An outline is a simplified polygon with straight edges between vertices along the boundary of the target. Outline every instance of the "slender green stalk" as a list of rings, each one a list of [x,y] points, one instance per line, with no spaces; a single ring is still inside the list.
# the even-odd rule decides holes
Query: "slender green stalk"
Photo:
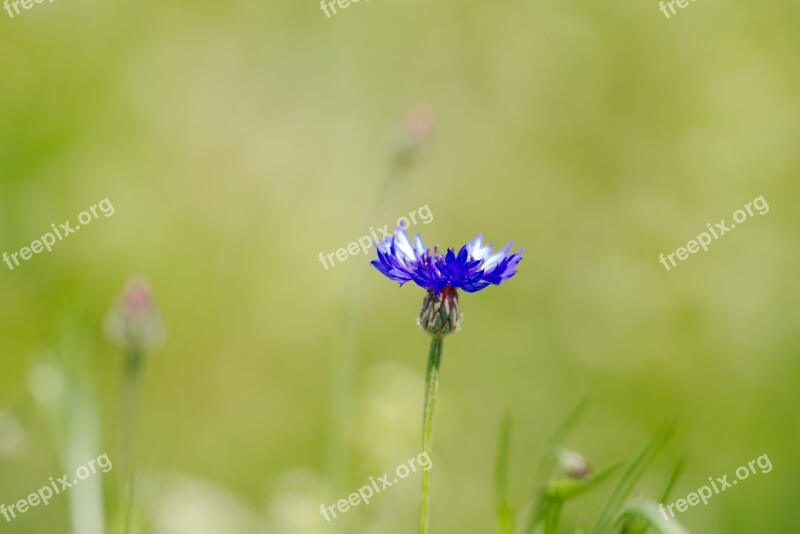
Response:
[[[338,496],[348,488],[347,476],[350,466],[350,453],[349,448],[353,435],[353,423],[355,419],[356,375],[358,360],[358,340],[360,332],[359,314],[363,303],[362,293],[363,277],[368,262],[359,262],[357,266],[352,267],[345,283],[345,299],[342,310],[343,324],[341,345],[333,354],[334,361],[330,392],[329,411],[329,427],[326,448],[326,470],[331,482],[331,496]],[[402,168],[393,160],[386,178],[368,214],[360,228],[367,228],[376,217],[395,184],[402,180]],[[333,532],[339,531],[340,525],[338,523],[331,525]]]
[[[545,534],[556,534],[558,531],[558,527],[561,511],[564,502],[560,499],[556,499],[550,508],[548,513],[547,520],[545,526]]]
[[[126,358],[120,425],[119,442],[121,467],[120,508],[122,514],[123,534],[131,534],[135,507],[136,450],[136,442],[139,398],[142,354],[138,351],[133,351]]]
[[[330,481],[330,495],[335,499],[349,487],[348,478],[352,460],[351,444],[353,440],[357,389],[356,378],[359,356],[359,339],[361,328],[360,316],[362,305],[363,273],[369,262],[359,262],[359,265],[349,269],[342,315],[342,336],[338,350],[334,350],[333,357],[329,409],[329,428],[327,434],[325,469]],[[363,231],[376,218],[387,199],[391,198],[394,189],[401,184],[413,166],[413,157],[423,140],[422,133],[411,133],[416,137],[411,145],[406,144],[393,153],[386,176],[372,206],[358,231]],[[334,534],[342,529],[342,521],[329,525]]]
[[[504,418],[502,424],[499,439],[496,463],[495,491],[496,497],[496,513],[495,534],[511,534],[514,529],[514,515],[508,497],[508,472],[511,426],[511,417],[507,414]]]
[[[442,346],[442,337],[434,336],[431,342],[426,374],[425,397],[423,416],[423,426],[422,437],[423,451],[430,459],[431,455],[432,431],[432,424],[438,389]],[[419,528],[419,534],[428,534],[430,497],[429,492],[430,483],[429,479],[430,475],[429,470],[422,470],[422,500],[420,509]]]

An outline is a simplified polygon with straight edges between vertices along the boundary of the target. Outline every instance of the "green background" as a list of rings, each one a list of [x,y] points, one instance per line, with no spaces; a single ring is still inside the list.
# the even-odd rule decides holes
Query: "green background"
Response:
[[[459,246],[480,232],[499,247],[512,239],[526,250],[519,274],[505,285],[462,296],[463,329],[445,340],[433,459],[432,533],[490,532],[493,524],[493,470],[499,424],[504,412],[514,419],[509,493],[518,509],[532,493],[535,469],[556,426],[583,397],[589,408],[566,444],[585,454],[596,469],[634,457],[665,419],[678,419],[678,436],[638,488],[654,497],[674,458],[686,459],[675,500],[766,452],[775,466],[679,516],[692,533],[792,532],[800,521],[798,509],[799,250],[800,8],[796,2],[694,2],[668,20],[651,1],[596,2],[363,0],[327,19],[314,0],[132,2],[60,1],[40,3],[12,19],[0,10],[0,251],[13,252],[107,196],[116,210],[12,271],[0,263],[0,502],[10,504],[65,472],[65,413],[47,411],[31,392],[32,377],[67,375],[90,394],[100,430],[86,461],[104,452],[115,458],[122,359],[103,333],[104,316],[130,275],[146,275],[161,307],[169,338],[148,357],[139,435],[143,531],[167,534],[265,532],[284,534],[414,532],[419,496],[418,474],[326,525],[318,505],[333,502],[418,454],[427,338],[414,323],[424,291],[385,280],[360,254],[326,271],[316,258],[427,204],[434,222],[416,227],[429,245]],[[423,157],[382,196],[398,120],[419,103],[431,109],[436,128]],[[770,207],[667,273],[657,256],[672,251],[761,194]],[[69,532],[69,497],[62,496],[0,528],[13,533]],[[349,436],[348,455],[333,462],[348,478],[334,491],[325,459],[332,428]],[[331,387],[350,339],[358,349],[353,384],[331,404]],[[567,506],[565,527],[596,516],[609,485]],[[102,476],[108,518],[115,516],[116,469]],[[350,402],[353,408],[330,422],[329,412]],[[356,331],[350,330],[347,310],[354,304]]]

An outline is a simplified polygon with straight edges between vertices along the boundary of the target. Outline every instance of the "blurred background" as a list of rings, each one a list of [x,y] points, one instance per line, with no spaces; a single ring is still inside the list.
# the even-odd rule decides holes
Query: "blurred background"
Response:
[[[374,534],[415,532],[419,498],[418,473],[328,524],[318,511],[418,454],[428,337],[414,324],[424,291],[385,280],[360,253],[326,271],[317,259],[426,204],[434,221],[414,227],[429,245],[458,247],[481,231],[488,242],[526,248],[519,275],[501,287],[462,296],[463,328],[445,341],[432,465],[432,533],[492,532],[494,467],[500,421],[506,412],[513,420],[509,494],[517,510],[533,495],[535,471],[555,428],[582,398],[588,409],[566,442],[598,469],[634,457],[666,419],[678,419],[678,435],[636,490],[653,496],[676,458],[686,459],[676,499],[766,453],[775,467],[678,516],[690,531],[702,533],[793,532],[798,522],[800,343],[800,211],[799,4],[785,0],[757,3],[696,1],[667,20],[654,1],[593,2],[361,1],[327,19],[316,0],[131,2],[59,1],[38,4],[12,18],[0,10],[0,251],[12,253],[106,197],[116,210],[11,271],[0,263],[0,503],[11,504],[104,451],[117,458],[124,357],[103,331],[107,313],[133,274],[147,278],[166,329],[165,341],[145,356],[138,435],[140,531],[167,534],[364,532]],[[88,490],[74,489],[0,527],[10,533],[70,533]],[[761,194],[770,207],[668,272],[657,260]],[[413,163],[392,172],[407,112],[420,106],[432,115],[433,129]],[[119,468],[85,483],[104,496],[101,514],[114,524]],[[611,485],[566,507],[565,524],[596,516]]]

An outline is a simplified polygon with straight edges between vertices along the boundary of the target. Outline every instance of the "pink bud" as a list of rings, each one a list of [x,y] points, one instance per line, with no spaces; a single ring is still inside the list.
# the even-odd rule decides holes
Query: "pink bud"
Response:
[[[408,113],[405,120],[405,127],[407,135],[411,138],[420,141],[425,139],[433,130],[433,116],[429,109],[420,105],[411,109]]]
[[[397,165],[407,166],[415,159],[428,143],[432,133],[434,124],[433,116],[428,108],[421,106],[417,106],[410,109],[406,115],[399,130],[394,150]]]
[[[130,353],[137,353],[157,346],[164,339],[164,330],[159,310],[155,303],[148,283],[142,277],[136,277],[129,280],[117,302],[109,312],[106,322],[106,331],[110,338],[124,350]]]

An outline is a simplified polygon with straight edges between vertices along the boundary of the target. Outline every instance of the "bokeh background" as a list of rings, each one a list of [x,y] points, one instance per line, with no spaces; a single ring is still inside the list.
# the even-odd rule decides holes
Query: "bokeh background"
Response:
[[[71,441],[82,443],[88,460],[104,452],[116,458],[122,357],[103,332],[104,318],[129,276],[143,274],[151,284],[168,332],[165,344],[148,355],[139,432],[142,531],[165,534],[369,532],[374,534],[414,532],[419,498],[418,474],[327,525],[318,510],[418,454],[427,339],[414,323],[423,295],[418,287],[397,288],[356,255],[326,271],[317,259],[425,204],[435,220],[416,227],[430,245],[459,246],[479,232],[499,246],[512,239],[526,251],[518,276],[500,287],[462,296],[463,330],[446,339],[434,445],[432,532],[483,533],[493,529],[494,466],[500,420],[506,412],[513,418],[510,495],[517,509],[532,495],[536,468],[552,432],[582,398],[588,409],[566,444],[585,454],[596,469],[634,457],[665,419],[677,418],[679,433],[636,491],[653,496],[676,457],[687,462],[674,494],[676,499],[766,452],[775,467],[679,516],[692,533],[794,532],[800,522],[798,507],[799,260],[800,6],[787,0],[716,2],[700,0],[666,20],[654,0],[616,2],[363,0],[327,19],[315,0],[127,2],[55,0],[11,18],[0,10],[0,249],[12,253],[106,196],[117,210],[11,271],[0,263],[0,503],[12,504],[66,471]],[[761,194],[771,207],[668,273],[657,260]],[[434,130],[419,158],[401,174],[388,172],[406,112],[420,104],[434,116]],[[0,527],[4,533],[70,533],[70,496],[62,496]],[[611,483],[566,508],[566,524],[596,516]],[[91,479],[103,489],[105,516],[113,524],[117,470]]]

